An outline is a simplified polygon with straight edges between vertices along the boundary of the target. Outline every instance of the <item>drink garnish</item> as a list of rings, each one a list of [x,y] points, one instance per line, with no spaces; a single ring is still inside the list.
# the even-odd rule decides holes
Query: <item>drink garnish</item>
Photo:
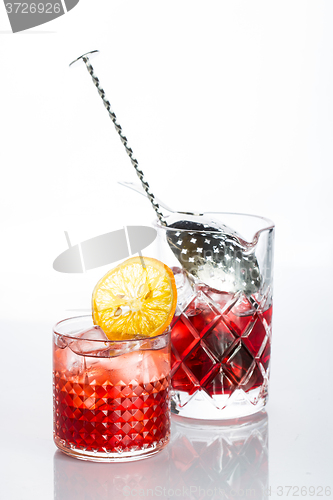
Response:
[[[172,271],[164,264],[156,259],[141,256],[131,258],[109,271],[96,285],[92,297],[92,313],[94,324],[100,326],[110,340],[121,340],[145,337],[153,337],[163,333],[171,322],[176,308],[177,296],[175,281]]]

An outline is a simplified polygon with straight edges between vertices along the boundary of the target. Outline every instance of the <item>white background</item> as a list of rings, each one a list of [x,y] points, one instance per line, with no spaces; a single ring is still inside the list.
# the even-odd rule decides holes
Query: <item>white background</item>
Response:
[[[69,309],[89,307],[92,286],[108,270],[103,268],[81,275],[56,274],[51,263],[67,247],[64,231],[68,231],[72,244],[130,224],[150,224],[154,216],[147,200],[117,184],[117,180],[138,181],[134,171],[83,64],[69,69],[69,62],[85,52],[98,48],[101,52],[92,63],[154,194],[178,210],[233,211],[264,215],[276,223],[274,349],[270,412],[271,472],[277,485],[288,479],[297,485],[312,473],[315,484],[330,483],[332,432],[328,426],[326,439],[314,439],[326,419],[330,427],[332,412],[332,371],[329,353],[333,330],[329,317],[333,252],[332,222],[333,4],[328,0],[233,1],[144,1],[83,0],[67,14],[47,24],[22,33],[12,34],[4,6],[0,4],[0,82],[1,172],[0,316],[6,347],[2,352],[3,366],[16,376],[15,385],[23,377],[31,384],[41,380],[40,396],[49,393],[50,363],[43,350],[48,352],[50,327]],[[29,396],[25,397],[29,426],[17,418],[28,447],[8,439],[5,455],[14,462],[21,447],[22,467],[34,458],[34,468],[52,460],[54,449],[50,436],[51,396],[40,402],[41,416],[37,419]],[[21,493],[32,475],[14,483],[7,475],[6,498],[29,498]],[[52,468],[35,480],[43,498],[48,498]],[[4,383],[8,401],[15,402],[7,370]],[[30,356],[34,363],[26,375],[25,361]],[[2,411],[5,431],[9,425]]]

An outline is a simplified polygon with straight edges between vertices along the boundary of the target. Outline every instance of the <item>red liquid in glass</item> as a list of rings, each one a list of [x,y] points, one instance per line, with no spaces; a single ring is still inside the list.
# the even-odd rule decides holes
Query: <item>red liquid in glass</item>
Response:
[[[137,451],[154,449],[167,441],[170,431],[169,392],[169,348],[131,352],[114,357],[81,356],[72,351],[69,346],[61,349],[54,344],[54,433],[56,444],[65,449],[83,450],[85,452],[112,453],[129,453]]]
[[[175,317],[171,333],[172,352],[171,363],[172,387],[176,390],[192,394],[198,390],[203,389],[211,396],[215,395],[230,394],[237,388],[241,388],[246,392],[261,386],[264,381],[264,375],[269,365],[271,340],[270,335],[272,312],[272,305],[263,309],[254,307],[245,296],[233,303],[233,295],[206,289],[200,292],[181,315]]]
[[[56,436],[76,448],[84,448],[89,451],[107,452],[128,451],[133,447],[143,448],[149,447],[155,442],[165,438],[169,428],[168,405],[168,381],[164,378],[150,384],[145,384],[134,386],[103,384],[79,383],[55,373],[54,382],[55,418],[54,423]]]

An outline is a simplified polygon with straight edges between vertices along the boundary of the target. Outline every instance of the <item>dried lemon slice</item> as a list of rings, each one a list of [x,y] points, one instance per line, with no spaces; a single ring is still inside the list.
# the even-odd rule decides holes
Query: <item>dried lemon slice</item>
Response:
[[[92,302],[93,323],[101,327],[110,340],[130,339],[137,337],[153,337],[159,335],[169,326],[175,311],[177,300],[177,294],[174,276],[171,270],[164,264],[156,259],[145,257],[132,257],[108,272],[97,284],[93,292]]]

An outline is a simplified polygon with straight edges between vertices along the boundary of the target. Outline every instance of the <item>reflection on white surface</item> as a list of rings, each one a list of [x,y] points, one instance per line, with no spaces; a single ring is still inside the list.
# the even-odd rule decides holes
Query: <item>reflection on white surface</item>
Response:
[[[138,496],[140,490],[148,491],[148,489],[154,489],[168,484],[169,456],[165,449],[150,459],[124,463],[99,463],[83,461],[68,457],[58,450],[54,456],[54,479],[55,483],[54,492],[54,499],[59,500],[114,500],[131,498],[135,495]]]
[[[245,419],[225,423],[197,421],[173,417],[171,442],[162,452],[148,459],[134,462],[105,464],[80,461],[69,457],[57,451],[54,456],[54,500],[113,500],[131,498],[162,498],[219,499],[246,498],[266,500],[268,484],[268,416],[264,411]]]

